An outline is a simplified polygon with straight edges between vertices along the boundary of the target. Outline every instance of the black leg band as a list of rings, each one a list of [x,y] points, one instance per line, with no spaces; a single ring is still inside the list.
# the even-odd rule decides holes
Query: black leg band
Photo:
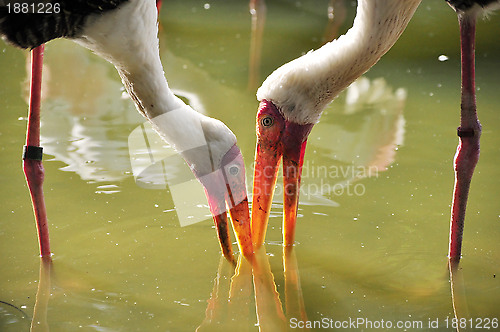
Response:
[[[472,128],[464,129],[460,128],[462,127],[458,127],[457,130],[457,135],[460,137],[473,137],[475,133],[474,134],[474,130]]]
[[[23,160],[37,160],[41,161],[42,160],[43,152],[43,148],[38,146],[27,146],[25,145],[23,149]]]

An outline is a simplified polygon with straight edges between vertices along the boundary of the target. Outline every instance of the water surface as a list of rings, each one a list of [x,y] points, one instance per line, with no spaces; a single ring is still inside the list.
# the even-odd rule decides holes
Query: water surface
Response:
[[[232,268],[220,262],[220,251],[206,203],[192,192],[172,186],[163,191],[134,181],[128,137],[143,121],[124,92],[114,67],[70,41],[53,41],[46,46],[42,139],[45,149],[45,191],[54,256],[45,316],[51,331],[189,331],[200,326],[222,330],[232,328],[256,330],[255,324],[279,324],[279,300],[288,317],[316,321],[325,318],[340,322],[365,318],[374,322],[421,321],[429,331],[429,321],[439,320],[439,330],[446,330],[445,319],[454,316],[446,260],[453,175],[452,162],[457,142],[456,131],[459,118],[459,46],[456,16],[443,2],[424,0],[403,36],[388,54],[357,84],[333,102],[311,133],[306,159],[295,249],[287,259],[287,280],[283,271],[280,196],[276,200],[266,239],[267,261],[263,258],[255,293],[250,272],[243,267],[231,284]],[[259,67],[251,60],[252,32],[247,2],[166,1],[162,10],[160,32],[161,55],[170,87],[196,109],[224,121],[236,134],[246,162],[249,181],[255,145],[256,87],[274,68],[322,44],[327,25],[327,1],[268,1]],[[27,101],[27,53],[0,43],[0,109],[0,182],[0,246],[3,258],[0,267],[0,330],[5,331],[28,331],[40,282],[38,250],[30,200],[21,168],[20,156],[25,134]],[[499,48],[497,43],[500,20],[494,16],[478,24],[477,59],[478,112],[482,123],[481,156],[472,184],[464,235],[461,291],[459,310],[472,318],[500,318],[499,250],[500,222],[498,165],[500,160],[498,97]],[[351,26],[356,4],[346,2],[346,17],[336,33],[343,33]],[[178,209],[179,195],[185,195],[193,210]],[[177,160],[173,169],[184,175],[187,167]],[[300,283],[292,282],[291,272],[300,275]],[[191,210],[196,222],[186,222]],[[226,303],[231,291],[233,306]]]

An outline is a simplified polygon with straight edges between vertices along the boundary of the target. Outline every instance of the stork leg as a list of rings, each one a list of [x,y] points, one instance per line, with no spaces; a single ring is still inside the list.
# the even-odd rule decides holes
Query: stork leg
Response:
[[[42,149],[40,146],[40,119],[41,89],[42,71],[44,44],[36,48],[31,51],[31,79],[28,124],[26,138],[26,144],[24,148],[23,159],[23,169],[30,192],[37,227],[40,251],[41,257],[50,257],[51,253],[50,251],[48,225],[45,205],[43,191],[44,169],[42,163]]]
[[[455,180],[451,216],[449,251],[448,258],[453,263],[459,263],[461,256],[461,251],[462,239],[466,207],[471,179],[476,165],[479,158],[479,144],[481,132],[481,126],[477,117],[475,95],[475,66],[474,62],[475,34],[475,28],[476,18],[475,14],[460,14],[459,18],[461,42],[462,91],[461,100],[461,119],[460,126],[457,131],[459,138],[459,143],[454,160]]]

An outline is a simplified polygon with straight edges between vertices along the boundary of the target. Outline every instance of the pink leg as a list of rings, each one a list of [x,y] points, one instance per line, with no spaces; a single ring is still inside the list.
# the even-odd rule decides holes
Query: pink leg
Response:
[[[459,18],[461,39],[462,87],[461,110],[461,122],[457,132],[460,140],[454,160],[455,176],[455,183],[452,206],[452,210],[450,230],[449,257],[450,261],[458,263],[461,257],[461,251],[462,239],[466,207],[471,179],[476,165],[479,158],[479,144],[481,132],[481,126],[477,117],[475,95],[475,66],[474,61],[475,27],[476,19],[475,15],[461,15]]]
[[[43,191],[44,169],[42,163],[42,149],[40,146],[40,119],[41,87],[42,71],[44,44],[32,50],[31,54],[32,58],[30,98],[26,144],[23,156],[23,167],[27,182],[30,191],[38,232],[40,251],[41,257],[50,257],[51,253],[50,251],[48,227]]]

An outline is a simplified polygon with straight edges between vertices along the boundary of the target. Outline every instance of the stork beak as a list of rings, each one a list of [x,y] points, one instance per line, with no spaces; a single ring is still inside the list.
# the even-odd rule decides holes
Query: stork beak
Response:
[[[217,231],[219,240],[223,254],[227,260],[235,264],[232,248],[227,218],[227,209],[228,207],[240,252],[249,260],[253,254],[253,249],[250,226],[250,219],[245,179],[245,170],[242,156],[238,147],[235,144],[226,154],[221,161],[222,167],[208,176],[198,178],[204,186],[209,205]]]
[[[216,229],[223,256],[230,262],[234,264],[236,263],[233,253],[230,236],[227,217],[224,194],[225,188],[214,181],[209,185],[207,185],[205,180],[203,182],[210,209]],[[218,179],[223,181],[223,178]]]
[[[283,177],[284,199],[284,215],[283,236],[284,246],[289,246],[294,244],[295,230],[299,198],[301,174],[307,140],[302,141],[297,140],[298,136],[292,137],[288,135],[284,137],[283,144]]]
[[[248,201],[246,186],[246,178],[243,158],[239,148],[235,144],[226,154],[222,161],[222,166],[223,174],[226,186],[225,198],[226,204],[229,208],[231,218],[234,231],[236,235],[239,248],[244,257],[250,260],[253,256],[254,251],[253,249]]]
[[[257,118],[257,142],[255,162],[252,209],[252,232],[254,248],[258,249],[264,242],[269,215],[271,208],[280,160],[283,160],[284,216],[283,234],[285,246],[292,245],[294,241],[296,219],[298,204],[301,174],[307,138],[314,124],[299,124],[285,120],[272,103],[265,100],[261,102]]]
[[[272,203],[279,165],[282,155],[280,144],[267,144],[258,141],[257,143],[254,167],[254,176],[252,200],[252,206],[251,229],[254,248],[257,249],[264,243],[268,221]]]

